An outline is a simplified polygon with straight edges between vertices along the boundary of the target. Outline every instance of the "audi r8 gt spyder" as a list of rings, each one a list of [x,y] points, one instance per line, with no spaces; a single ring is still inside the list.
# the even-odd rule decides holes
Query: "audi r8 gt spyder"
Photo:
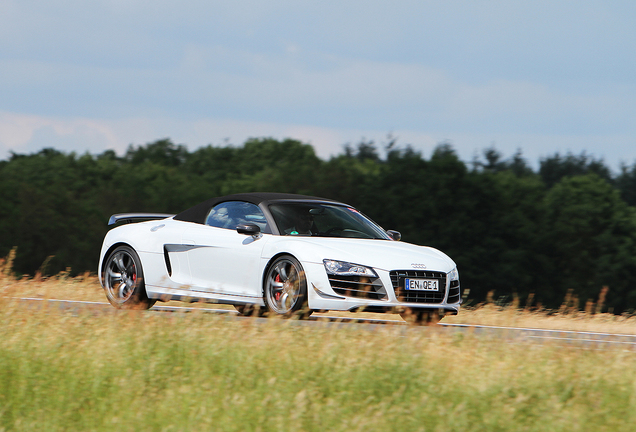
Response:
[[[455,262],[441,251],[400,241],[400,232],[386,231],[352,206],[326,198],[280,193],[248,193],[212,198],[175,215],[147,213],[129,213],[112,215],[109,225],[125,222],[107,232],[103,242],[98,270],[100,282],[110,303],[117,308],[150,308],[158,300],[196,301],[234,305],[240,314],[263,314],[306,317],[313,311],[399,312],[407,321],[418,323],[436,322],[443,314],[457,314],[461,301],[459,275]]]

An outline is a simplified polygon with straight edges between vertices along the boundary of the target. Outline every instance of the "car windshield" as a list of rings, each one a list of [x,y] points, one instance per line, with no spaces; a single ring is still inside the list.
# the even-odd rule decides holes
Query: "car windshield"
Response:
[[[384,230],[354,208],[348,206],[314,203],[272,203],[269,208],[281,235],[302,236],[337,237],[375,239],[390,239]]]

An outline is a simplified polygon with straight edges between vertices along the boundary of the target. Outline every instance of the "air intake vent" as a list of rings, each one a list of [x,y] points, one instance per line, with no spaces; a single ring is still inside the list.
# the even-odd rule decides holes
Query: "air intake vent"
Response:
[[[449,293],[447,301],[448,304],[458,303],[460,300],[460,284],[459,280],[454,280],[450,282],[450,284]]]
[[[371,278],[364,276],[354,276],[328,275],[332,289],[337,293],[344,296],[361,298],[379,300],[383,300],[387,299],[387,294],[382,284],[378,278]]]

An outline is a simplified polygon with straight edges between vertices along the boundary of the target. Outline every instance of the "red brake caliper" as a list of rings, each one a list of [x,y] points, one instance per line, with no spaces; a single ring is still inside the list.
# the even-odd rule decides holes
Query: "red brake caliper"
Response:
[[[282,289],[281,291],[277,291],[274,296],[276,301],[279,301],[282,293]],[[275,280],[275,282],[281,282],[281,279],[279,274],[277,274]]]

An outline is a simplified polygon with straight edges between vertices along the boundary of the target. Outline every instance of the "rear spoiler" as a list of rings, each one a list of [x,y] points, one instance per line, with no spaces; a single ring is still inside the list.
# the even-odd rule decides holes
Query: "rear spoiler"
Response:
[[[108,222],[108,225],[113,225],[121,221],[127,223],[131,223],[137,220],[159,220],[169,218],[175,216],[174,214],[150,213],[123,213],[121,214],[115,214],[111,216]]]

